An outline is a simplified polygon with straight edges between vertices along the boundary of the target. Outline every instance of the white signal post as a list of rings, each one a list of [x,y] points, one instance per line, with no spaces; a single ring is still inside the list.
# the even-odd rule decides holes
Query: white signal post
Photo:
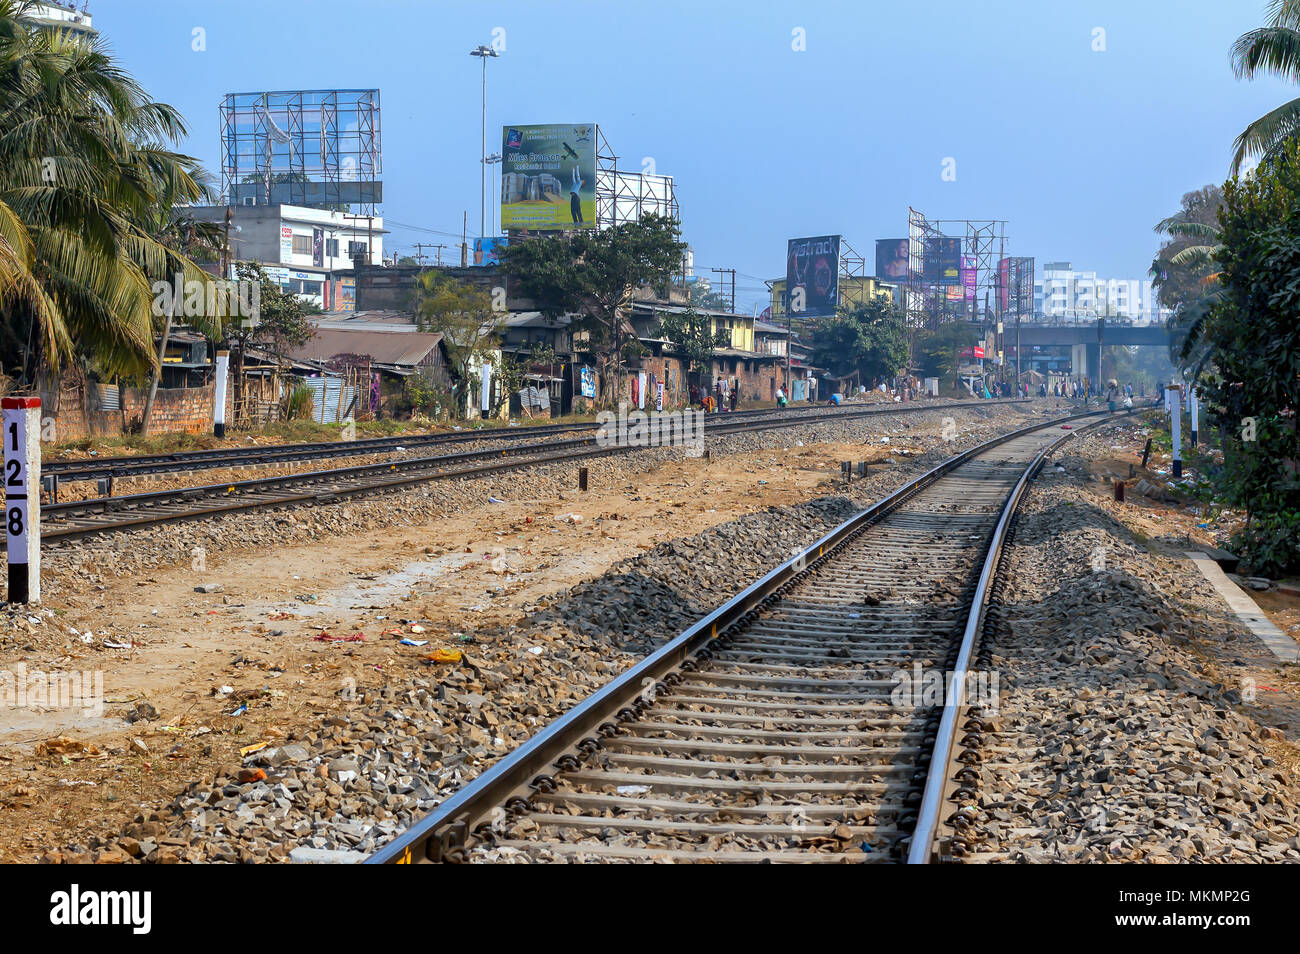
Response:
[[[1182,477],[1181,432],[1181,392],[1179,386],[1173,384],[1167,388],[1166,393],[1170,411],[1172,454],[1172,476],[1176,479]]]
[[[1198,446],[1199,400],[1199,392],[1194,388],[1189,390],[1190,432],[1191,445],[1194,447]]]
[[[8,603],[40,602],[40,453],[41,401],[35,397],[5,397],[0,400],[3,422],[5,498],[5,521],[7,538],[8,588]]]
[[[225,438],[225,410],[228,376],[229,350],[218,350],[216,356],[215,382],[213,411],[214,417],[214,435],[219,438]]]

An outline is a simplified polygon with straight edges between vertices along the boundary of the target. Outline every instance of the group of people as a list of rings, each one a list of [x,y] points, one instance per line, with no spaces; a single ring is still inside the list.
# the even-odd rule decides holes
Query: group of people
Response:
[[[689,390],[690,406],[695,407],[700,407],[707,413],[713,413],[720,410],[727,410],[734,411],[738,408],[739,388],[737,379],[732,379],[725,388],[722,381],[715,382],[712,389],[705,391],[696,384],[691,384]]]
[[[1016,397],[1029,398],[1029,385],[1024,383],[1017,384],[1005,381],[994,381],[991,385],[986,383],[984,387],[984,398],[1005,397]]]

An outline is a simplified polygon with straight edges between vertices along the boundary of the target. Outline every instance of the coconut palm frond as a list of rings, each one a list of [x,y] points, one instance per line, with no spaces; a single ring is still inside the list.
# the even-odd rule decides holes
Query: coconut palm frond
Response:
[[[1295,135],[1300,129],[1300,97],[1283,104],[1251,123],[1235,140],[1231,170],[1234,175],[1239,174],[1242,165],[1248,158],[1265,156],[1275,150],[1278,145]]]

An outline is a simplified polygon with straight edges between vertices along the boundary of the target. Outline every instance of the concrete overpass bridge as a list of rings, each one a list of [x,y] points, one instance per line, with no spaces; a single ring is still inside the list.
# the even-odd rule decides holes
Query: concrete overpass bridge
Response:
[[[1100,351],[1102,346],[1147,346],[1168,348],[1170,341],[1169,332],[1163,324],[1156,324],[1139,326],[1109,322],[1104,319],[1065,322],[1021,321],[1019,332],[1020,348],[1027,349],[1035,347],[1071,347],[1071,370],[1075,376],[1085,376],[1096,382],[1100,362]],[[1008,345],[1015,346],[1016,330],[1013,322],[1004,322],[1004,339]]]

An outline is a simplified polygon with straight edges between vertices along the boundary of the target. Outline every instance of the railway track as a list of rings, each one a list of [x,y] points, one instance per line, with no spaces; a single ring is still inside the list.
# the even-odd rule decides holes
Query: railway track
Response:
[[[925,862],[961,852],[961,813],[954,809],[962,794],[961,752],[980,729],[978,708],[906,692],[934,685],[914,676],[978,680],[969,668],[1003,541],[1025,487],[1050,452],[1072,434],[1059,420],[1015,431],[959,455],[910,483],[823,537],[551,724],[369,859],[368,863],[499,861]]]
[[[499,472],[612,455],[640,449],[626,446],[600,447],[594,434],[582,437],[328,469],[124,495],[54,502],[42,506],[42,540],[53,542],[68,541],[123,530],[250,511],[329,503],[357,496],[388,492],[435,480],[476,477]],[[735,419],[729,415],[710,418],[705,431],[711,437],[756,430],[766,430],[885,414],[902,414],[972,407],[968,402],[938,405],[877,406],[819,411],[804,411],[792,416]]]
[[[522,442],[565,434],[591,433],[598,426],[594,423],[526,426],[515,428],[483,428],[452,433],[425,434],[355,440],[228,448],[146,455],[48,461],[43,462],[42,475],[56,477],[60,483],[114,479],[155,474],[195,472],[205,470],[386,454],[483,441]],[[769,417],[791,417],[824,413],[822,409],[811,407],[785,410],[763,409],[733,412],[727,415],[728,419],[748,420]]]

